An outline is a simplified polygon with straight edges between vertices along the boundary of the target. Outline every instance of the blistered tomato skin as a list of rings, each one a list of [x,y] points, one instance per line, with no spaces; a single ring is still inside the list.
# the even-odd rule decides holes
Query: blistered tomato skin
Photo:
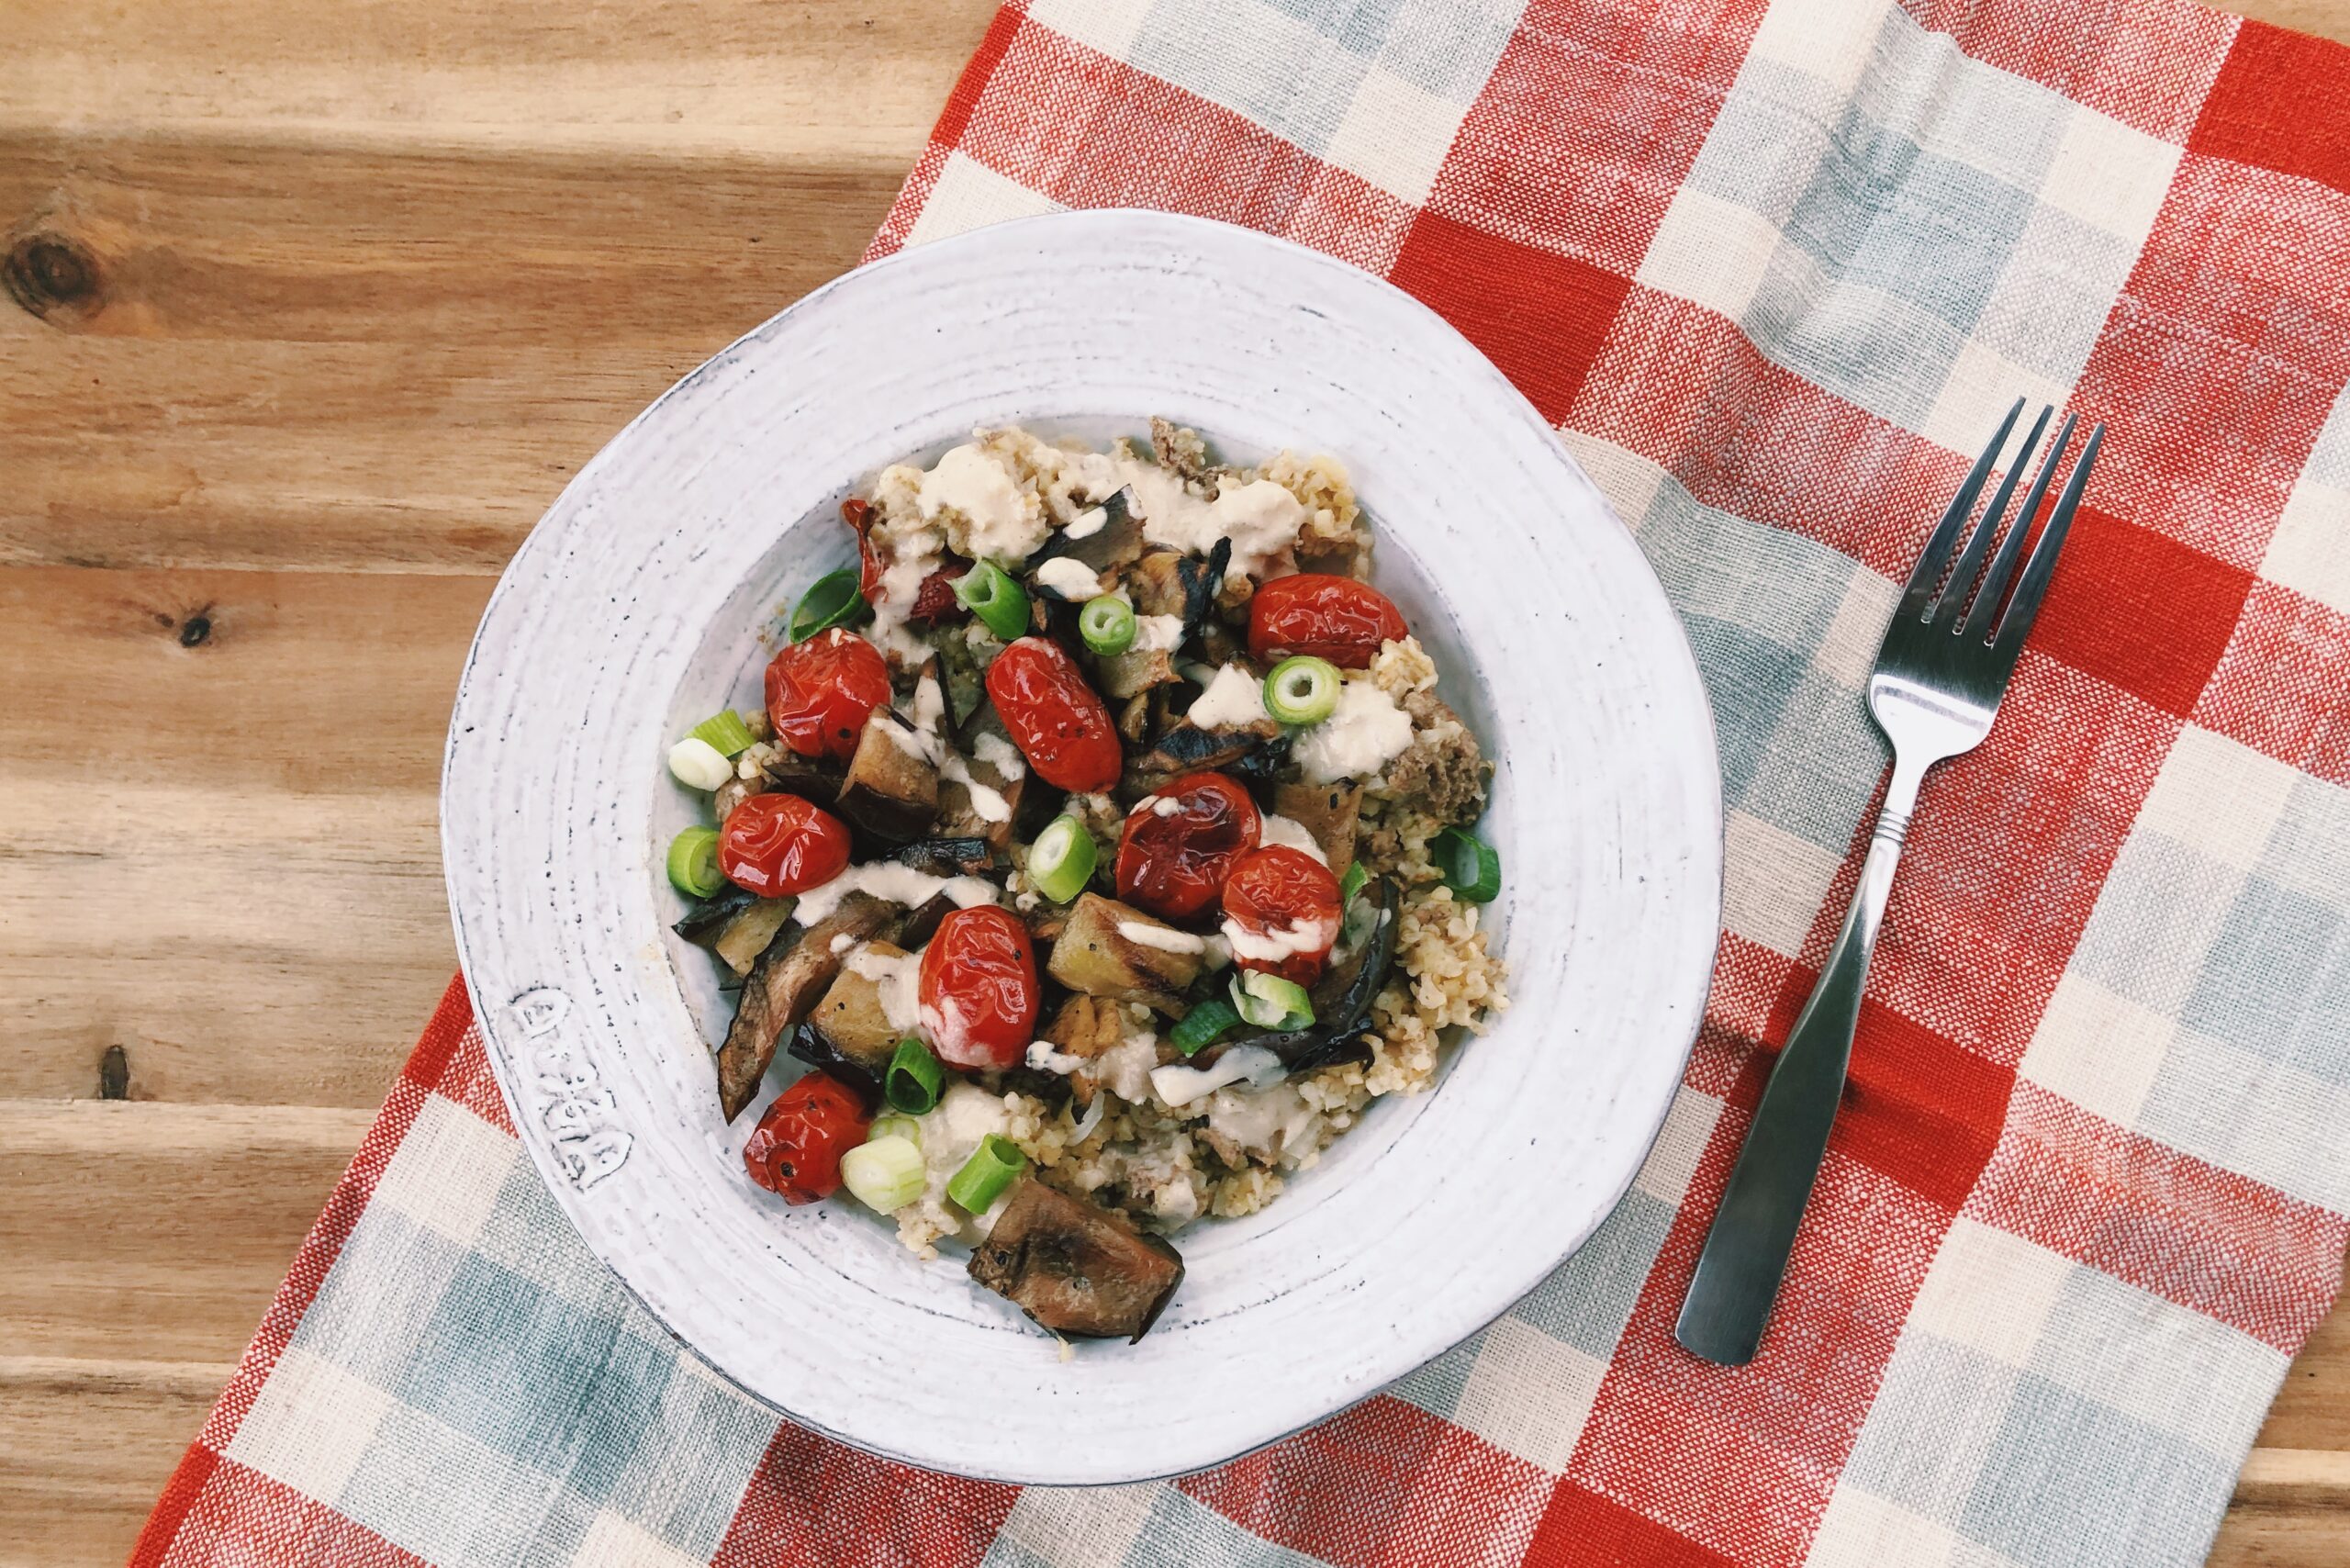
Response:
[[[878,599],[882,574],[881,564],[869,538],[873,510],[871,504],[858,498],[849,498],[841,503],[841,513],[844,521],[856,535],[858,544],[860,591],[869,604]]]
[[[762,1116],[744,1147],[745,1170],[755,1183],[797,1205],[817,1202],[837,1192],[841,1184],[839,1166],[842,1154],[865,1141],[870,1125],[855,1092],[821,1071],[808,1073],[789,1086]]]
[[[1341,896],[1337,882],[1325,865],[1298,848],[1273,845],[1245,855],[1233,867],[1221,892],[1225,933],[1233,946],[1235,967],[1274,974],[1308,988],[1320,978],[1341,926]]]
[[[1048,783],[1062,790],[1083,792],[1106,790],[1118,781],[1124,757],[1111,714],[1073,661],[1058,644],[1031,635],[1013,642],[989,666],[984,685],[1000,718],[1032,767]]]
[[[948,913],[923,953],[919,968],[917,993],[921,1023],[940,1059],[954,1066],[975,1069],[1005,1068],[1019,1065],[1033,1036],[1041,997],[1035,955],[1025,925],[1013,913],[996,905],[981,905]]]
[[[1266,662],[1292,655],[1317,656],[1341,667],[1360,669],[1370,666],[1383,642],[1403,640],[1408,633],[1401,612],[1382,593],[1352,578],[1326,574],[1300,574],[1264,582],[1251,599],[1248,645],[1252,657]]]
[[[856,751],[857,741],[875,707],[891,702],[892,693],[887,664],[879,651],[857,634],[836,626],[803,642],[780,649],[767,668],[765,685],[767,707],[777,738],[800,756],[846,761]]]
[[[730,881],[767,899],[797,894],[832,880],[848,866],[852,851],[851,836],[845,824],[830,813],[796,795],[767,793],[749,797],[735,808],[720,828],[719,868]]]
[[[1214,906],[1234,864],[1259,844],[1262,819],[1244,786],[1219,773],[1197,773],[1182,777],[1136,804],[1125,819],[1115,864],[1115,883],[1120,899],[1162,919],[1183,922]]]

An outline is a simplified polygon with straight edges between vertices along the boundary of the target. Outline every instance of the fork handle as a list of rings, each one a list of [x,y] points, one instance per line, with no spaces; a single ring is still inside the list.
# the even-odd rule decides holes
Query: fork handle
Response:
[[[1924,769],[1905,767],[1897,756],[1852,902],[1816,986],[1779,1054],[1718,1208],[1676,1326],[1675,1338],[1689,1351],[1722,1365],[1741,1365],[1752,1359],[1762,1337],[1803,1214],[1826,1148],[1843,1087],[1866,974]]]

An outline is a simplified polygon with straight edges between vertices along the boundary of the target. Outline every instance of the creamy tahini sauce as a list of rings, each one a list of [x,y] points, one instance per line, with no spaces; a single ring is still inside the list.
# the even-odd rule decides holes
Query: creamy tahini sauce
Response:
[[[996,902],[998,890],[990,882],[972,877],[940,878],[890,860],[849,867],[833,879],[800,894],[791,918],[801,926],[812,925],[832,915],[849,893],[860,891],[912,909],[943,892],[958,907],[967,908]]]
[[[1291,753],[1307,780],[1321,784],[1375,774],[1411,745],[1413,727],[1410,716],[1398,708],[1386,692],[1367,678],[1346,681],[1331,717],[1297,734]]]
[[[1190,722],[1201,729],[1231,729],[1270,718],[1263,701],[1261,682],[1240,665],[1225,664],[1187,711]]]

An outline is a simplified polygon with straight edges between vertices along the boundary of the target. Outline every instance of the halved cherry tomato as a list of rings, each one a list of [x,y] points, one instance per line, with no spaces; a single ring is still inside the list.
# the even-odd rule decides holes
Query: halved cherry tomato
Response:
[[[883,571],[878,554],[870,542],[870,530],[874,508],[867,501],[853,497],[842,501],[841,513],[844,521],[856,535],[859,554],[860,591],[869,604],[877,599]]]
[[[1248,647],[1253,657],[1262,662],[1292,655],[1315,655],[1344,668],[1367,668],[1385,641],[1401,641],[1408,633],[1401,612],[1382,592],[1352,578],[1326,574],[1299,574],[1267,581],[1258,588],[1250,604]]]
[[[807,1073],[788,1088],[761,1117],[745,1146],[743,1159],[752,1181],[797,1205],[816,1202],[835,1193],[841,1186],[840,1156],[865,1141],[870,1124],[855,1092],[821,1071]]]
[[[964,617],[968,613],[955,594],[955,582],[972,569],[968,562],[954,562],[928,575],[920,584],[914,603],[905,617],[911,624],[925,626]]]
[[[1004,1068],[1018,1065],[1030,1043],[1041,999],[1035,955],[1026,928],[1017,916],[997,905],[980,905],[946,913],[922,956],[918,971],[919,1016],[936,1053],[946,1063],[967,1068]]]
[[[1040,777],[1056,788],[1074,791],[1104,791],[1118,780],[1124,762],[1120,744],[1108,709],[1064,649],[1044,637],[1029,636],[1013,641],[990,665],[984,679],[988,693],[1011,736]]]
[[[733,883],[767,899],[796,894],[832,880],[848,866],[852,848],[849,831],[836,817],[796,795],[774,792],[749,796],[729,814],[720,832],[719,862],[722,872]]]
[[[1262,820],[1245,788],[1225,775],[1205,772],[1184,776],[1136,805],[1126,817],[1115,865],[1115,884],[1121,899],[1163,919],[1184,920],[1214,905],[1234,864],[1259,843]]]
[[[875,707],[890,702],[892,694],[887,664],[878,650],[857,634],[836,626],[804,642],[780,649],[767,667],[765,679],[767,707],[777,737],[797,754],[807,756],[827,756],[845,761],[853,756],[859,737]]]
[[[1281,845],[1261,847],[1237,859],[1223,887],[1224,933],[1232,945],[1237,968],[1272,973],[1304,987],[1319,979],[1341,927],[1341,896],[1337,882],[1326,866],[1296,847]]]

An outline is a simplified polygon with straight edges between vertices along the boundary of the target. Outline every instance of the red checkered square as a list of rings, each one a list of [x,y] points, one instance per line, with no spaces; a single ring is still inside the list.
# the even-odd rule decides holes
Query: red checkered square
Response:
[[[1540,1517],[1552,1484],[1548,1473],[1409,1404],[1381,1394],[1271,1448],[1177,1483],[1185,1493],[1261,1538],[1340,1568],[1416,1568],[1437,1562],[1463,1567],[1514,1564]]]
[[[2255,584],[2234,633],[2192,713],[2195,722],[2326,779],[2350,785],[2350,617],[2271,582]]]
[[[1260,125],[1040,26],[1026,26],[1014,34],[978,97],[959,149],[1005,176],[1071,207],[1145,207],[1211,218],[1287,237],[1367,264],[1393,256],[1412,219],[1411,208],[1348,172],[1326,165]]]
[[[2074,408],[2109,427],[2092,486],[2098,506],[2246,570],[2255,570],[2296,477],[2350,372],[2350,308],[2339,280],[2350,274],[2350,196],[2289,175],[2190,152],[2182,159],[2151,233],[2076,386]]]
[[[1571,1480],[1560,1481],[1524,1561],[1526,1568],[1738,1568],[1738,1560],[1710,1550]]]
[[[907,1563],[930,1568],[966,1568],[979,1562],[1017,1497],[1020,1488],[898,1466],[786,1423],[780,1424],[740,1501],[711,1568],[772,1568],[778,1564],[822,1563],[832,1568],[897,1568]]]
[[[1795,966],[1790,958],[1727,931],[1720,935],[1706,1020],[1708,1028],[1721,1035],[1723,1048],[1734,1050],[1740,1058],[1752,1046],[1784,1037],[1784,1028],[1773,1030],[1774,1016]],[[1726,1081],[1699,1082],[1694,1059],[1684,1081],[1717,1096],[1727,1092]]]
[[[1869,1408],[1919,1286],[1951,1220],[1950,1211],[1832,1148],[1822,1167],[1761,1352],[1749,1366],[1725,1369],[1682,1350],[1670,1336],[1703,1238],[1750,1117],[1735,1103],[1723,1113],[1619,1343],[1568,1471],[1569,1479],[1740,1563],[1799,1562]]]
[[[1831,1136],[1831,1148],[1860,1161],[1953,1215],[1964,1205],[1998,1142],[2014,1072],[1956,1046],[1886,1006],[1864,999],[1852,1050],[1846,1094]]]
[[[2018,1081],[1998,1147],[1964,1213],[2230,1326],[2291,1356],[2324,1316],[2339,1286],[2350,1221],[2127,1131],[2027,1081]]]
[[[436,1092],[511,1137],[517,1135],[504,1097],[488,1061],[483,1038],[477,1028],[469,1028],[458,1049],[441,1076]]]
[[[2184,141],[2221,64],[2238,20],[2187,0],[2074,0],[2060,8],[2027,0],[1901,0],[1904,9],[1924,28],[1952,35],[1966,55],[2041,84],[2152,136],[2174,142]]]
[[[2085,504],[2076,517],[2028,644],[2038,652],[2120,689],[2168,713],[2183,717],[2192,711],[2230,642],[2254,575],[2156,532]]]
[[[184,1513],[168,1521],[161,1507],[132,1554],[131,1568],[218,1568],[224,1564],[266,1568],[330,1563],[335,1568],[427,1568],[425,1562],[331,1508],[232,1460],[192,1453],[173,1486],[193,1483]]]
[[[1427,212],[1416,222],[1393,266],[1393,281],[1436,309],[1481,349],[1553,424],[1572,407],[1628,286],[1624,279],[1577,260],[1537,251]]]
[[[1731,321],[1691,302],[1635,286],[1591,369],[1571,421],[1577,430],[1625,446],[1663,465],[1699,502],[1811,538],[1897,579],[1906,577],[1923,537],[1957,487],[1971,462],[1849,404],[1764,358]]]
[[[1430,209],[1527,245],[1579,258],[1622,276],[1632,274],[1708,131],[1743,59],[1767,0],[1666,0],[1645,5],[1618,0],[1533,0],[1457,135],[1429,197]]]
[[[2009,1071],[2019,1062],[2179,724],[2178,721],[2107,685],[2026,650],[1988,737],[1977,749],[1935,771],[1921,796],[1871,971],[1869,994],[1937,1035]]]
[[[2187,145],[2192,151],[2258,165],[2322,182],[2340,191],[2350,191],[2350,104],[2338,87],[2350,65],[2350,53],[2336,42],[2246,19],[2242,26],[2204,104]]]

